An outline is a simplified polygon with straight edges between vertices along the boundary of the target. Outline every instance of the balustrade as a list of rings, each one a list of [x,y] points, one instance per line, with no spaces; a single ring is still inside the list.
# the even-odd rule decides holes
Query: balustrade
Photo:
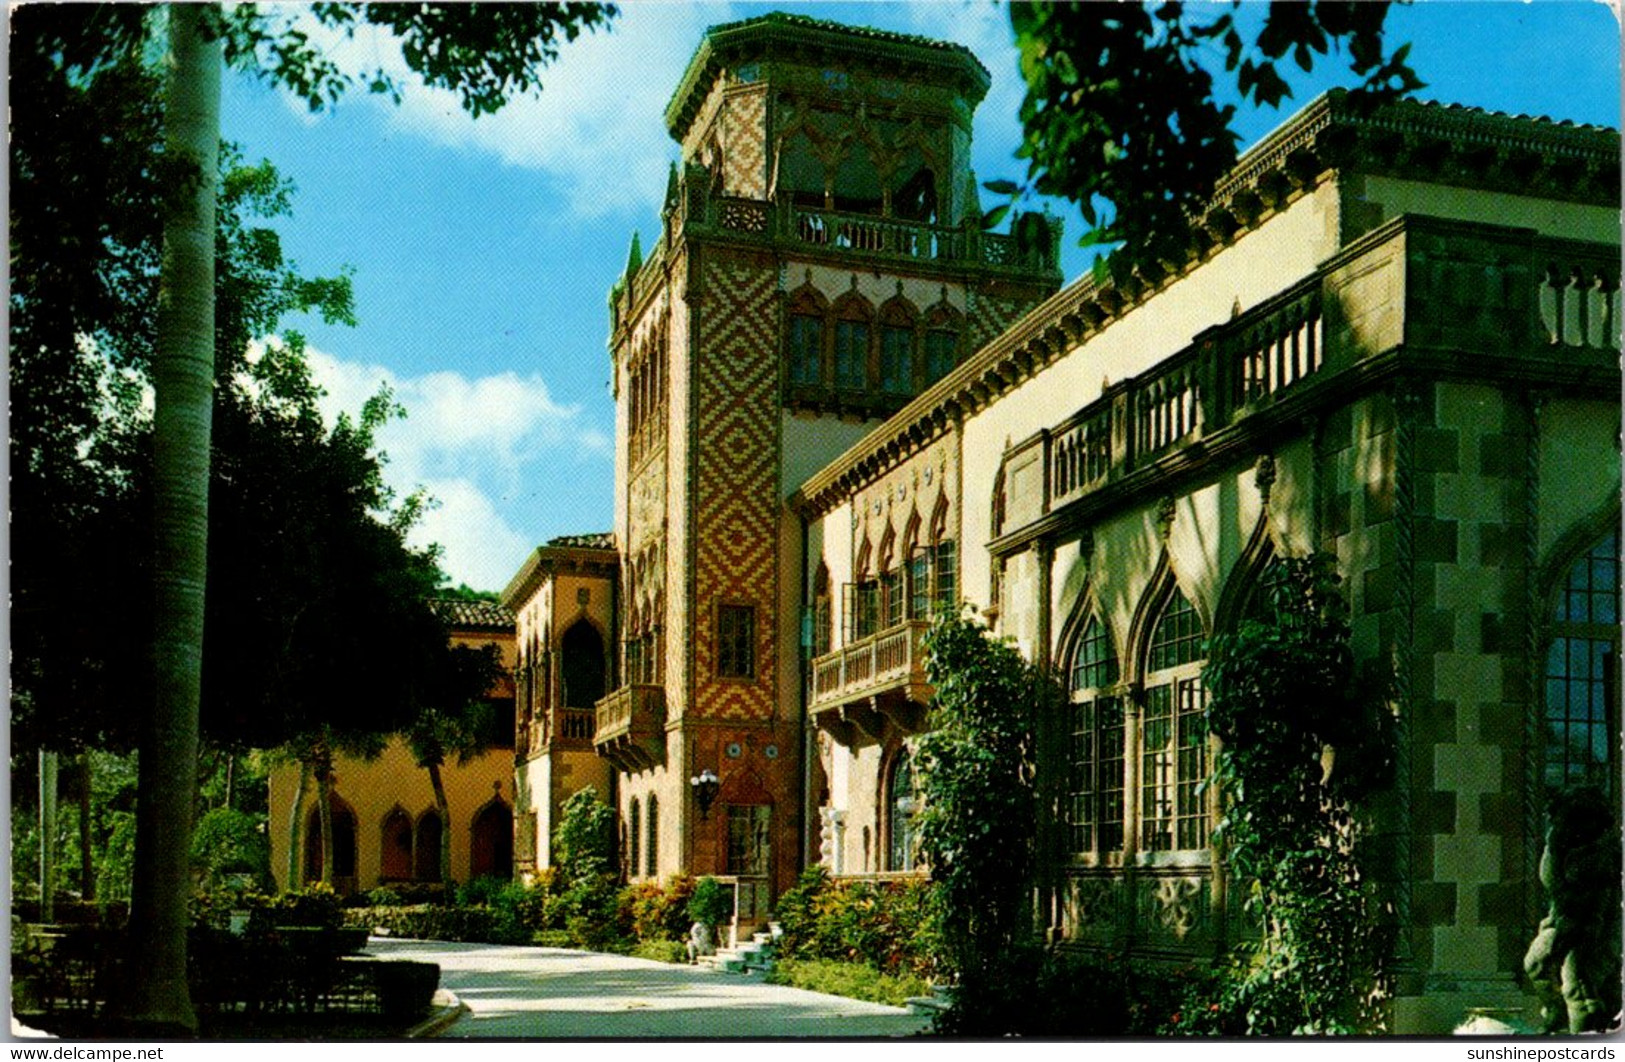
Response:
[[[1574,261],[1547,261],[1538,288],[1538,311],[1543,332],[1548,344],[1618,350],[1620,343],[1621,294],[1617,264],[1593,259]]]
[[[858,640],[813,661],[813,708],[833,706],[909,684],[923,685],[924,635],[930,624],[923,620],[911,620]]]

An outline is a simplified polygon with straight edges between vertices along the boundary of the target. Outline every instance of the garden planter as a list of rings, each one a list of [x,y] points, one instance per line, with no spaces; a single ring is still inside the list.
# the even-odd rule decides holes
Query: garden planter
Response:
[[[389,960],[377,963],[372,971],[382,1013],[391,1020],[409,1020],[422,1014],[429,1006],[438,987],[440,967],[433,963]]]

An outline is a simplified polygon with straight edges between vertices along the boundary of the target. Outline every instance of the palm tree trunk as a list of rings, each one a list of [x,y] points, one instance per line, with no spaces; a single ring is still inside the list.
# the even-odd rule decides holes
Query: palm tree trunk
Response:
[[[301,757],[299,764],[299,775],[289,815],[288,826],[289,843],[286,868],[287,872],[283,884],[283,892],[295,891],[301,883],[301,836],[303,801],[308,789],[311,772],[310,764]]]
[[[441,775],[439,761],[430,761],[426,766],[430,778],[436,809],[441,821],[441,842],[439,854],[441,880],[448,889],[454,884],[451,873],[451,844],[452,826],[449,814],[449,807]]]
[[[95,901],[95,875],[92,849],[92,768],[89,750],[81,750],[79,761],[80,774],[79,801],[79,828],[81,893],[84,900]]]
[[[143,1030],[191,1033],[197,1026],[186,980],[190,842],[195,785],[204,615],[214,347],[214,239],[222,49],[217,33],[218,5],[170,5],[165,106],[165,152],[185,168],[163,207],[163,248],[154,360],[155,581],[154,690],[139,760],[136,852],[129,939],[129,992],[119,1009],[125,1021]]]
[[[317,767],[315,773],[317,788],[318,811],[321,831],[321,884],[331,888],[334,880],[334,857],[336,848],[334,835],[332,807],[332,783],[331,758],[325,755]]]

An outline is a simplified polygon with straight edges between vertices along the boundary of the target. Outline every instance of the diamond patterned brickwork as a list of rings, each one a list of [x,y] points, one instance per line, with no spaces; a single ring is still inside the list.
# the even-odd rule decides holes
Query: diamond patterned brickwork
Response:
[[[968,300],[969,350],[977,350],[1004,331],[1035,304],[1035,299],[990,295],[972,291]]]
[[[758,85],[749,90],[730,92],[726,105],[726,139],[724,147],[725,188],[727,195],[764,200],[767,196],[766,171],[766,85]]]
[[[777,580],[778,393],[776,272],[770,263],[712,255],[706,261],[697,348],[693,361],[695,436],[692,512],[694,573],[693,634],[695,701],[687,712],[714,718],[765,720],[773,716],[777,667],[775,651]],[[756,606],[755,680],[718,680],[714,614],[719,602]]]

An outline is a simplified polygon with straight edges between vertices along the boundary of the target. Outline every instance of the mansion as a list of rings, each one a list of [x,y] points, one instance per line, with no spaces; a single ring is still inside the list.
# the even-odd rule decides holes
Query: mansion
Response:
[[[679,871],[726,876],[738,884],[742,918],[758,917],[813,863],[839,876],[913,874],[911,740],[931,724],[921,637],[939,603],[963,603],[1065,684],[1071,702],[1047,727],[1042,774],[1060,814],[1042,826],[1040,915],[1054,944],[1172,961],[1216,957],[1241,934],[1240,900],[1212,851],[1211,748],[1200,727],[1206,641],[1237,623],[1271,559],[1320,551],[1336,556],[1360,669],[1387,686],[1397,727],[1397,780],[1376,806],[1369,851],[1398,930],[1392,1024],[1397,1032],[1448,1032],[1470,1007],[1530,1005],[1520,962],[1547,904],[1537,877],[1547,791],[1578,780],[1619,788],[1620,137],[1612,130],[1412,101],[1361,109],[1337,91],[1317,98],[1244,154],[1191,227],[1188,257],[1122,280],[1059,275],[1060,222],[1045,214],[1018,214],[1007,235],[985,231],[970,161],[972,117],[990,74],[960,45],[770,14],[707,30],[663,117],[680,150],[650,249],[636,243],[610,298],[609,340],[617,399],[614,532],[561,538],[536,549],[502,595],[513,616],[514,769],[494,799],[511,799],[517,872],[549,866],[549,836],[564,799],[590,785],[619,810],[625,877],[651,881]]]

